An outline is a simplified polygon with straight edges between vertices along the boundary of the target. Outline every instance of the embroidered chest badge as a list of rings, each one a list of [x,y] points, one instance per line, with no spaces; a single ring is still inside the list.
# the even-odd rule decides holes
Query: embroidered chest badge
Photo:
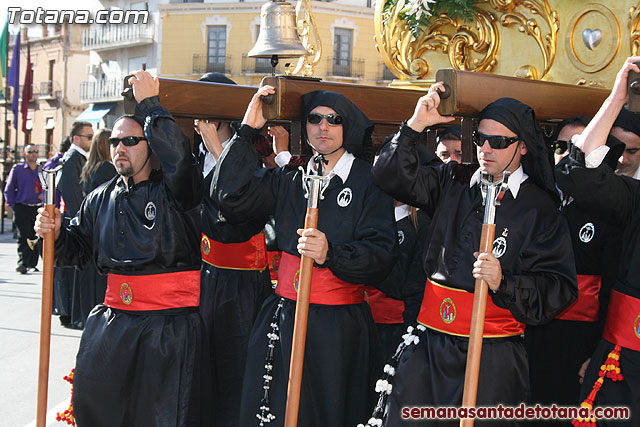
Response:
[[[640,313],[636,318],[634,324],[634,334],[635,332],[636,337],[640,339]]]
[[[404,231],[402,230],[398,230],[398,243],[401,244],[403,243],[405,238]]]
[[[346,187],[338,194],[337,199],[337,204],[341,207],[345,207],[349,205],[352,199],[352,191],[350,188]]]
[[[209,255],[211,248],[210,242],[207,236],[203,236],[202,239],[201,244],[201,248],[202,252],[206,255]]]
[[[579,232],[579,237],[581,242],[585,243],[589,243],[593,238],[595,235],[595,227],[593,223],[590,222],[583,225]]]
[[[149,221],[153,221],[156,217],[156,207],[154,203],[152,202],[148,202],[145,208],[145,218]]]
[[[452,323],[455,319],[456,315],[456,308],[454,303],[451,298],[447,297],[448,298],[444,298],[440,306],[440,315],[444,323],[448,324]]]
[[[131,288],[126,282],[121,284],[120,293],[120,297],[122,301],[125,305],[130,305],[132,302],[133,297]]]

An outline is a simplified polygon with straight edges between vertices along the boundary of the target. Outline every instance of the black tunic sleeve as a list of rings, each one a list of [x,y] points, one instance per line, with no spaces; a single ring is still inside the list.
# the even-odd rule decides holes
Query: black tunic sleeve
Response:
[[[152,151],[160,161],[162,167],[163,181],[171,200],[179,210],[186,211],[195,207],[201,202],[203,179],[197,164],[197,160],[190,150],[189,141],[169,113],[161,107],[158,95],[145,99],[136,105],[136,114],[146,117],[144,131]]]
[[[392,199],[375,185],[370,185],[358,220],[355,224],[352,242],[336,245],[332,245],[329,240],[332,254],[323,266],[328,266],[337,277],[350,283],[374,283],[387,276],[392,267],[397,246],[395,224],[393,217]]]
[[[78,210],[83,200],[84,196],[80,182],[80,175],[85,162],[83,157],[80,153],[72,152],[67,158],[63,165],[57,187],[60,191],[64,200],[65,206],[65,212],[69,217],[73,217]]]
[[[504,277],[497,292],[489,292],[497,306],[509,309],[518,321],[531,325],[540,325],[550,321],[577,298],[578,292],[574,258],[568,226],[564,217],[553,212],[546,215],[542,213],[543,218],[533,228],[538,231],[532,242],[524,247],[520,255],[520,267],[518,272],[503,271]]]
[[[61,227],[60,234],[55,244],[55,262],[56,266],[75,266],[81,269],[91,264],[93,251],[93,241],[95,202],[94,198],[88,196],[82,203],[76,215],[68,224]]]
[[[417,148],[419,134],[404,123],[397,134],[380,150],[378,159],[372,169],[372,173],[375,184],[381,188],[395,199],[412,206],[418,207],[426,211],[429,216],[433,215],[437,203],[440,197],[441,183],[446,173],[452,169],[444,166],[421,166]]]
[[[632,218],[633,214],[638,208],[637,203],[640,190],[640,181],[628,177],[616,175],[610,167],[604,164],[596,168],[591,169],[575,167],[565,172],[556,172],[556,178],[559,188],[574,199],[576,204],[595,216],[605,221],[623,226],[628,224]]]
[[[247,125],[242,125],[223,152],[217,162],[211,186],[211,196],[216,202],[225,218],[231,222],[240,222],[255,219],[261,219],[268,215],[274,215],[279,189],[278,189],[282,168],[272,169],[261,168],[259,155],[252,144],[252,137],[259,132]]]

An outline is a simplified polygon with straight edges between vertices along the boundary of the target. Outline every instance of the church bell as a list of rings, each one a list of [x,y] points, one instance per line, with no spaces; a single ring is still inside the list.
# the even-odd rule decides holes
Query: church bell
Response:
[[[261,11],[261,22],[259,35],[255,45],[248,53],[248,57],[256,57],[273,58],[274,56],[283,57],[298,57],[310,54],[302,45],[296,27],[296,16],[295,9],[289,2],[282,0],[273,0],[263,4]]]

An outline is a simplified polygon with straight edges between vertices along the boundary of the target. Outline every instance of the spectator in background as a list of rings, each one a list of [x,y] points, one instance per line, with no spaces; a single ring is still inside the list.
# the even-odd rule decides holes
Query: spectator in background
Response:
[[[93,137],[93,130],[90,122],[73,122],[71,133],[71,146],[63,157],[63,167],[57,177],[57,188],[61,193],[62,199],[60,208],[63,213],[63,220],[66,224],[74,217],[79,208],[84,196],[80,181],[81,171],[86,162]],[[83,326],[78,322],[80,318],[79,301],[73,294],[74,267],[61,269],[57,269],[54,273],[54,311],[59,314],[62,325],[78,328]],[[76,302],[76,311],[72,313],[74,298]]]
[[[25,275],[29,269],[37,270],[37,265],[39,256],[36,248],[30,246],[27,240],[37,241],[36,235],[33,229],[38,207],[42,205],[42,189],[38,175],[37,167],[38,149],[33,145],[25,145],[24,151],[25,162],[14,165],[9,174],[4,192],[6,202],[14,211],[14,222],[18,230],[18,266],[15,270]]]
[[[109,181],[118,174],[111,160],[109,138],[112,130],[103,128],[96,132],[92,141],[88,159],[81,172],[81,183],[84,193],[88,194],[105,182]],[[99,273],[93,261],[83,269],[74,271],[74,292],[77,292],[79,298],[80,320],[83,324],[93,308],[104,301],[107,284],[107,277]]]

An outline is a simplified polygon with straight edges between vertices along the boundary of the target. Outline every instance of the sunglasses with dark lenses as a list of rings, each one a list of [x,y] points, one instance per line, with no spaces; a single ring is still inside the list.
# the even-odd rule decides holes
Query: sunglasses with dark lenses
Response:
[[[37,150],[30,150],[26,152],[29,154],[36,154],[40,152]]]
[[[490,135],[486,135],[478,131],[474,131],[473,136],[473,141],[476,146],[481,147],[484,145],[485,141],[488,141],[491,148],[494,149],[503,149],[520,140],[518,137],[494,136]]]
[[[330,114],[324,115],[316,113],[309,113],[307,117],[308,123],[315,124],[320,124],[324,118],[326,119],[329,125],[341,125],[343,122],[343,117],[338,114]]]
[[[562,154],[567,151],[569,141],[561,140],[555,140],[552,144],[551,146],[554,153],[559,155]]]
[[[117,147],[120,142],[125,146],[129,147],[137,145],[139,142],[146,139],[145,137],[131,136],[128,136],[120,138],[113,137],[109,138],[109,144],[113,146],[113,147]]]

